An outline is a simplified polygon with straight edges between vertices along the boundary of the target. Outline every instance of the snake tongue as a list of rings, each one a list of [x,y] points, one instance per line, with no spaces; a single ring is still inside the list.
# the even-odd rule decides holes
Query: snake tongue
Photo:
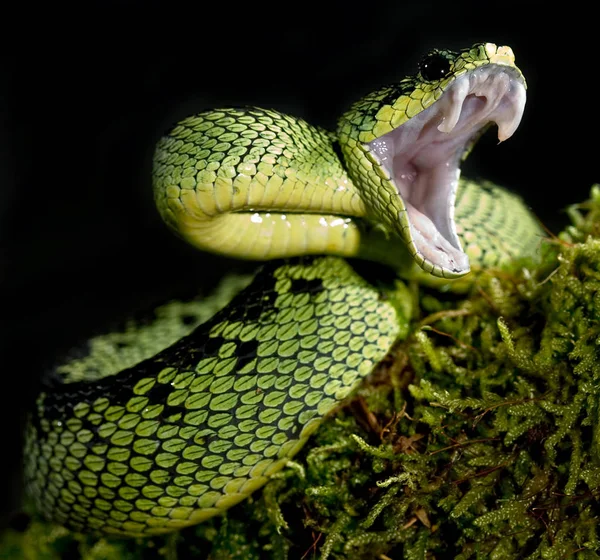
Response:
[[[367,144],[370,151],[388,172],[396,187],[404,206],[409,227],[404,235],[411,251],[422,268],[439,276],[456,277],[466,274],[470,269],[469,260],[462,248],[454,219],[454,207],[460,172],[461,157],[488,124],[497,123],[499,140],[504,141],[514,133],[520,123],[525,103],[525,88],[521,77],[511,67],[498,64],[490,64],[464,74],[455,80],[437,101],[392,131]]]

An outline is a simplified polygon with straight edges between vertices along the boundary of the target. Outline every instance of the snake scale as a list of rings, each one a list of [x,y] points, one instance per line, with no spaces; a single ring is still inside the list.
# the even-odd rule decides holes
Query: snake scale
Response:
[[[160,534],[196,524],[235,505],[260,487],[302,447],[325,415],[347,397],[384,357],[397,338],[406,335],[411,303],[399,283],[373,280],[376,260],[401,276],[448,287],[473,269],[501,267],[518,258],[534,256],[541,233],[536,220],[518,196],[492,184],[460,179],[460,163],[486,127],[495,122],[500,142],[510,137],[518,126],[525,103],[525,82],[510,48],[482,42],[462,51],[433,50],[423,58],[416,74],[363,97],[341,117],[335,135],[288,115],[260,108],[228,108],[204,112],[181,121],[156,147],[153,176],[155,199],[161,216],[180,237],[201,249],[247,259],[268,260],[248,285],[222,309],[202,303],[172,303],[156,311],[153,318],[92,339],[47,375],[29,418],[25,438],[25,479],[27,491],[44,517],[77,531],[132,536]]]

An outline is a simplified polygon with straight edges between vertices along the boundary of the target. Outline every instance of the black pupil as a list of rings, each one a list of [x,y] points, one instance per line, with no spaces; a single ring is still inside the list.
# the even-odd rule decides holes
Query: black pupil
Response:
[[[451,63],[446,57],[440,54],[433,54],[428,56],[421,62],[420,69],[421,74],[424,79],[430,81],[439,80],[448,74],[451,69]]]

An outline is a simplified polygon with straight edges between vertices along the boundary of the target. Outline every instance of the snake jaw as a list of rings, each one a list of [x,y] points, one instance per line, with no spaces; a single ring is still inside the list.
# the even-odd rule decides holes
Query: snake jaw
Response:
[[[454,206],[460,171],[460,161],[488,124],[495,123],[498,128],[498,140],[502,142],[512,136],[521,121],[526,99],[524,80],[514,67],[502,64],[488,64],[465,73],[454,80],[438,100],[395,129],[368,143],[366,147],[388,173],[400,197],[409,227],[404,235],[411,251],[422,268],[436,275],[446,277],[460,277],[470,271],[469,260],[461,245],[454,219]]]

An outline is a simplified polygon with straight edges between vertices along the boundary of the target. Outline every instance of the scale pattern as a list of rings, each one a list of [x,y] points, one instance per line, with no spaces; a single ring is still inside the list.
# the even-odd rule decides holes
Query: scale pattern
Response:
[[[537,218],[530,212],[521,197],[488,181],[461,180],[457,191],[456,206],[456,218],[457,230],[463,249],[476,268],[499,268],[507,266],[515,260],[526,258],[534,258],[539,249],[544,233]]]
[[[333,257],[305,258],[266,266],[250,286],[208,322],[150,360],[110,377],[90,382],[63,383],[39,395],[35,414],[27,432],[25,479],[41,513],[73,529],[137,536],[164,533],[200,522],[242,500],[284,466],[316,428],[320,419],[345,398],[384,356],[398,333],[397,310],[343,260]]]
[[[339,216],[363,216],[365,212],[363,201],[335,152],[331,134],[298,118],[267,109],[249,107],[219,109],[198,114],[185,119],[159,141],[154,155],[153,182],[156,205],[165,222],[182,238],[197,248],[245,259],[279,258],[302,254],[335,254],[346,257],[356,253],[360,236],[354,224]]]
[[[144,313],[139,313],[120,324],[114,324],[108,331],[98,333],[70,351],[51,373],[57,380],[68,383],[79,381],[90,381],[117,374],[120,371],[134,366],[144,360],[148,359],[190,333],[197,327],[208,320],[232,300],[234,296],[250,283],[253,278],[249,275],[232,274],[224,277],[213,293],[206,297],[200,295],[188,300],[174,300]]]

